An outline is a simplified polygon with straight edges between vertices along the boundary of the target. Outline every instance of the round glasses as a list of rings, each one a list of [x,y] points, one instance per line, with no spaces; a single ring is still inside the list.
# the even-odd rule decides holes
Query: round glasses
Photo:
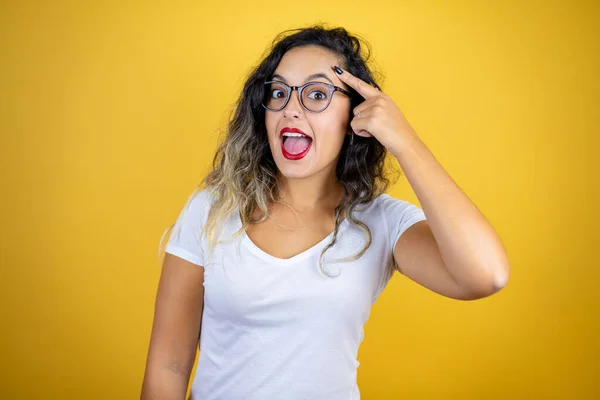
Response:
[[[289,101],[292,91],[296,90],[301,104],[306,111],[316,113],[324,111],[330,104],[334,93],[338,91],[350,96],[349,92],[339,87],[321,82],[309,82],[301,86],[291,86],[279,81],[269,81],[264,83],[265,93],[262,105],[268,110],[273,111],[279,111],[283,109]]]

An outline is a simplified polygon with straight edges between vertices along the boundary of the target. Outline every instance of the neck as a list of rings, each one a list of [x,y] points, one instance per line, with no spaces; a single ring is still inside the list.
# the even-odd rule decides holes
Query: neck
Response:
[[[342,186],[335,175],[335,171],[332,173],[322,175],[318,174],[312,176],[308,178],[296,179],[286,178],[279,174],[279,187],[280,199],[287,204],[291,206],[299,212],[308,211],[323,207],[330,208],[335,208],[341,201],[344,191]]]

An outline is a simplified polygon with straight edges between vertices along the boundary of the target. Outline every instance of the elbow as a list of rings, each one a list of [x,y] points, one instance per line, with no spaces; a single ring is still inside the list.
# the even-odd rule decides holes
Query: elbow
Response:
[[[489,270],[490,272],[486,274],[485,278],[481,278],[477,284],[471,284],[469,289],[465,289],[459,299],[460,300],[468,301],[480,299],[490,296],[500,291],[508,284],[510,273],[510,269],[508,265],[497,267]]]
[[[498,292],[504,288],[508,283],[510,275],[510,266],[507,260],[505,258],[502,262],[498,263],[495,267],[491,269],[491,278],[492,294]]]
[[[484,270],[487,271],[483,280],[480,291],[482,292],[483,297],[487,297],[500,291],[508,284],[510,273],[510,265],[504,256],[495,262],[490,263]]]
[[[479,267],[474,267],[471,271],[477,271],[474,276],[476,276],[478,282],[474,285],[474,289],[472,295],[473,299],[488,297],[502,290],[508,283],[510,275],[510,266],[507,254],[501,244],[500,247],[490,252],[484,253],[482,257],[475,263]]]
[[[503,289],[508,283],[510,275],[510,270],[508,266],[505,266],[507,267],[503,269],[499,272],[498,272],[494,275],[493,284],[493,290],[492,294],[497,292]]]

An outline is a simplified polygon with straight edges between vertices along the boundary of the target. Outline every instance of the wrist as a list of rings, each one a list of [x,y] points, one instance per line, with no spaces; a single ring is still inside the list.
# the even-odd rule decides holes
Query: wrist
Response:
[[[416,153],[420,150],[425,146],[424,144],[418,136],[413,130],[403,132],[402,134],[396,136],[398,139],[392,144],[388,147],[388,151],[400,162],[409,153]]]

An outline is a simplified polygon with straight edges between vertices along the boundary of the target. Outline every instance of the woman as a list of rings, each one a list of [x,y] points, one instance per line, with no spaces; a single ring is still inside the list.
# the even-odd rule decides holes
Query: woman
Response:
[[[359,399],[356,357],[370,309],[395,269],[421,285],[449,298],[468,300],[489,296],[506,285],[509,272],[507,257],[497,233],[420,140],[392,99],[380,90],[361,55],[360,41],[343,29],[328,29],[318,26],[284,34],[276,40],[271,52],[247,79],[225,139],[216,156],[214,169],[204,181],[204,189],[193,194],[181,213],[168,243],[157,295],[154,321],[142,393],[142,399],[184,399],[198,341],[201,352],[191,392],[193,399],[312,399]],[[382,194],[388,184],[382,173],[386,151],[396,158],[424,208]]]

